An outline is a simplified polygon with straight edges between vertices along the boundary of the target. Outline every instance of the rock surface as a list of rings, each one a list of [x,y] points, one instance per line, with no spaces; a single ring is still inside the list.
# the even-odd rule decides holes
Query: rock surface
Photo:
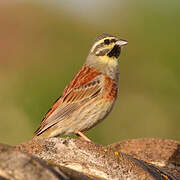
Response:
[[[45,179],[57,180],[120,180],[176,180],[180,179],[180,150],[179,152],[180,142],[166,139],[139,139],[129,140],[112,144],[107,146],[96,144],[92,142],[87,142],[79,139],[63,138],[50,138],[48,139],[35,139],[13,147],[4,144],[0,144],[0,180],[47,180]]]
[[[27,152],[32,154],[39,158],[44,160],[50,164],[55,166],[68,168],[81,173],[89,177],[95,177],[101,179],[123,179],[121,180],[131,179],[135,180],[154,179],[178,179],[172,173],[153,165],[143,161],[139,157],[139,160],[131,156],[116,150],[111,147],[113,146],[108,147],[84,141],[79,139],[61,138],[51,138],[49,139],[37,139],[27,142],[16,147],[19,151]]]

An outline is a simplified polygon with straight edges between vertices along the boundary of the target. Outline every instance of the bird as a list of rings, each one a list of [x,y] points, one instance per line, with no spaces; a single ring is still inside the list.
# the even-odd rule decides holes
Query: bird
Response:
[[[126,40],[120,39],[115,36],[109,34],[103,33],[96,38],[90,50],[85,62],[77,73],[70,82],[65,88],[61,96],[57,99],[49,110],[46,114],[41,122],[40,126],[35,132],[34,138],[45,138],[56,137],[62,135],[67,135],[74,134],[87,141],[92,141],[82,132],[84,132],[92,128],[102,121],[111,111],[113,107],[118,94],[119,74],[119,57],[121,52],[121,48],[128,43]]]

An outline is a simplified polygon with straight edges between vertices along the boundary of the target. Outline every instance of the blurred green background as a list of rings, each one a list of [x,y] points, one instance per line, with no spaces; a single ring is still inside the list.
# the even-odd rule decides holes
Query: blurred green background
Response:
[[[119,36],[123,39],[128,40],[129,44],[123,50],[120,59],[120,73],[121,71],[119,97],[111,114],[100,124],[86,134],[93,140],[99,143],[107,144],[122,140],[135,138],[146,137],[169,138],[180,140],[180,37],[180,1],[154,0],[149,1],[137,0],[132,1],[124,0],[119,1],[97,0],[88,1],[80,0],[75,1],[71,0],[61,0],[11,1],[0,1],[0,142],[14,145],[31,139],[33,133],[38,127],[42,118],[52,104],[62,92],[65,86],[79,69],[84,62],[92,43],[96,36],[104,32]]]

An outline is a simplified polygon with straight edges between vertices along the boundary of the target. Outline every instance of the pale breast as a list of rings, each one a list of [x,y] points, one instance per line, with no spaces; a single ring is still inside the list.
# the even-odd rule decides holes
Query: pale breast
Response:
[[[79,111],[75,112],[71,118],[70,119],[72,120],[70,120],[72,124],[71,125],[67,131],[67,133],[71,133],[79,131],[85,131],[91,128],[103,120],[105,116],[109,113],[112,108],[113,102],[111,101],[98,100],[94,100],[94,101],[88,103],[79,109]]]

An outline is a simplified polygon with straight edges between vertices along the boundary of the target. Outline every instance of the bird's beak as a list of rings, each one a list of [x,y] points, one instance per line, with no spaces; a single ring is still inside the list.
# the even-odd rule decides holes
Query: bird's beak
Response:
[[[117,41],[116,42],[115,44],[121,47],[122,46],[126,45],[128,42],[125,40],[121,40],[121,39]]]

